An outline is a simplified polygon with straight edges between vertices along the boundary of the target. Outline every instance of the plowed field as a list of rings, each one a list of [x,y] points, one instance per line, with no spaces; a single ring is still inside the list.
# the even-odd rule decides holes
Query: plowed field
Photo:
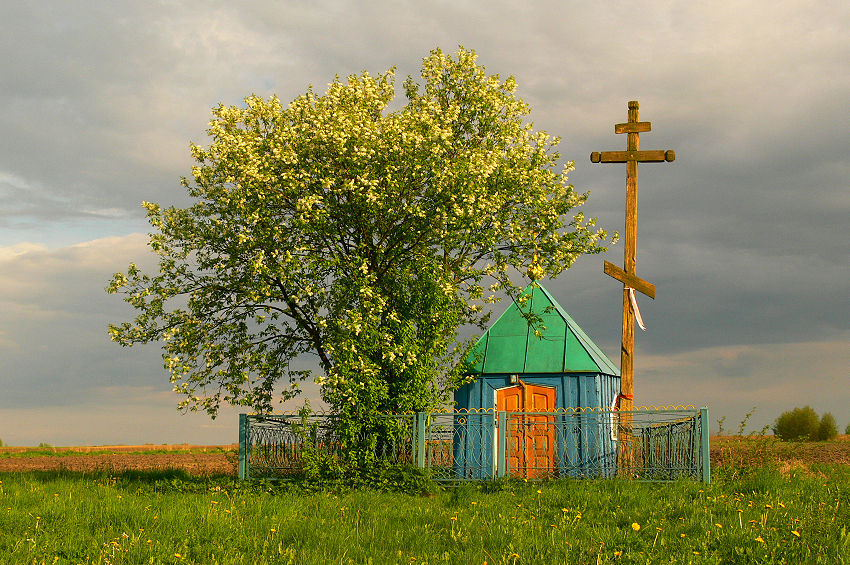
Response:
[[[181,469],[194,475],[231,474],[236,475],[236,446],[155,446],[110,446],[87,448],[56,448],[56,455],[44,454],[44,449],[38,449],[39,454],[22,456],[20,448],[0,448],[0,472],[67,469],[73,471],[97,471],[152,470]]]
[[[0,448],[0,472],[65,469],[75,471],[104,471],[181,469],[194,475],[236,474],[237,446],[196,446],[174,445],[170,446],[121,446],[42,449],[34,448]],[[768,462],[778,464],[780,468],[803,469],[815,463],[834,463],[850,465],[850,436],[844,435],[831,442],[807,443],[780,442],[772,438],[752,439],[729,436],[711,437],[711,458],[713,467],[732,465],[738,466],[761,465]],[[21,456],[27,449],[37,452],[26,456]]]

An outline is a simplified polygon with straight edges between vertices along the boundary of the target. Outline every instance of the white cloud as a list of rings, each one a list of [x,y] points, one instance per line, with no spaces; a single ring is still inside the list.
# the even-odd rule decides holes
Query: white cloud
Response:
[[[34,253],[46,251],[46,246],[40,244],[25,242],[23,242],[12,246],[0,247],[0,262],[4,262],[29,253]]]
[[[637,404],[680,404],[707,405],[711,409],[713,422],[726,415],[725,430],[734,431],[753,406],[757,410],[748,424],[747,431],[771,424],[783,412],[798,406],[811,405],[818,413],[831,412],[840,422],[845,416],[848,399],[847,384],[850,377],[850,332],[845,332],[828,341],[770,344],[740,345],[707,348],[662,355],[642,355],[639,350],[636,355],[635,395]]]

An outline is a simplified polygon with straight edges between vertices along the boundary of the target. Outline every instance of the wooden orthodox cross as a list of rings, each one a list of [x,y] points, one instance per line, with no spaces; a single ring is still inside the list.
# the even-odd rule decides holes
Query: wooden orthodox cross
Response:
[[[638,190],[638,162],[673,162],[676,154],[671,150],[639,150],[639,133],[651,131],[651,122],[639,122],[639,103],[631,100],[628,104],[628,122],[614,125],[615,134],[627,133],[627,150],[595,152],[591,153],[591,163],[626,163],[626,196],[624,270],[605,260],[604,272],[623,283],[623,315],[622,328],[620,410],[629,411],[633,409],[634,380],[633,354],[634,350],[634,318],[636,303],[634,299],[634,289],[654,299],[656,286],[636,276],[636,245]]]

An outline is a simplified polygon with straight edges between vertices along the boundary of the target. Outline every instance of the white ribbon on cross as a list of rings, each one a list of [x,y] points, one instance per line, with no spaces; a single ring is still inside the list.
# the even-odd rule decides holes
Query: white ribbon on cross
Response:
[[[635,294],[635,289],[631,287],[626,287],[628,290],[630,302],[637,322],[640,328],[645,332],[646,328],[643,322],[640,311],[637,304]]]

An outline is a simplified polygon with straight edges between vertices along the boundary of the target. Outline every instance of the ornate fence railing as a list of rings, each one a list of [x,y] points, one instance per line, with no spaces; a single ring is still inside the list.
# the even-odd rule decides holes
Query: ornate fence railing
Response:
[[[508,412],[492,410],[383,415],[374,431],[366,438],[378,458],[429,469],[433,480],[448,482],[472,481],[512,476],[534,479],[561,478],[609,478],[618,477],[652,481],[668,481],[685,477],[710,482],[708,408],[696,409],[651,409],[622,412],[605,409],[562,409],[555,412]],[[312,455],[341,458],[342,443],[336,434],[334,415],[244,415],[240,416],[239,455],[239,477],[244,478],[286,478],[302,473]]]
[[[303,472],[312,457],[336,458],[343,459],[343,443],[338,435],[335,415],[317,414],[306,416],[295,414],[269,415],[252,415],[240,414],[238,472],[240,478],[258,478],[281,479],[293,477]],[[379,458],[396,463],[413,464],[416,441],[413,426],[416,418],[416,414],[388,415],[382,415],[379,424],[371,435],[372,447]]]

